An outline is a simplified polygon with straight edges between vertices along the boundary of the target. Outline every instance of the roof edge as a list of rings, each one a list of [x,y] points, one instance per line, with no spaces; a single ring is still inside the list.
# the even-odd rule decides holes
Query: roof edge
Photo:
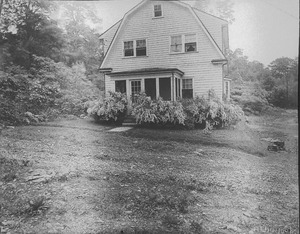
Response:
[[[120,76],[133,75],[148,74],[165,73],[177,73],[183,76],[184,72],[177,68],[169,68],[163,69],[159,68],[158,67],[156,71],[154,68],[150,70],[144,69],[146,70],[136,70],[128,71],[114,72],[110,73],[110,75],[115,76]]]
[[[226,20],[220,17],[214,15],[206,12],[197,8],[193,7],[191,8],[194,10],[196,10],[203,13],[215,18],[216,18],[225,22],[229,24],[228,20]]]

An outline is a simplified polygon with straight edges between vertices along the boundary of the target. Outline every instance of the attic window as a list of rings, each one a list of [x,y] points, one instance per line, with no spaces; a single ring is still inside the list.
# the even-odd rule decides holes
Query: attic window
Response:
[[[160,4],[158,5],[154,5],[154,17],[162,17],[162,8]]]

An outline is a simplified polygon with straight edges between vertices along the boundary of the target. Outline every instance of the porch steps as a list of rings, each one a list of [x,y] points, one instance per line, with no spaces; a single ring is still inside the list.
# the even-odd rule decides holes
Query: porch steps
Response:
[[[127,116],[124,120],[122,124],[122,126],[135,126],[136,125],[136,121],[134,116]]]

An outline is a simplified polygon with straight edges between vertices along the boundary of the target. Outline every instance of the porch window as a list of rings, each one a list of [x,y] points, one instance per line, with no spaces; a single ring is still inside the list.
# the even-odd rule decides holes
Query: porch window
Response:
[[[182,98],[186,98],[188,99],[193,98],[193,82],[192,78],[188,78],[190,79],[183,79],[182,82]]]
[[[160,4],[158,5],[154,5],[154,17],[161,17],[162,15],[162,8]]]
[[[197,51],[196,35],[197,34],[191,34],[189,35],[185,35],[185,52],[188,52]]]
[[[135,81],[131,81],[131,89],[132,101],[135,102],[137,98],[137,96],[141,91],[141,81],[139,80],[133,80]]]
[[[180,35],[178,36],[171,36],[171,49],[170,47],[171,52],[175,53],[178,52],[182,52],[182,36]]]
[[[118,92],[122,93],[126,93],[126,80],[118,80],[120,81],[115,81],[115,91]]]
[[[146,56],[146,40],[137,40],[136,43],[136,56]]]
[[[133,41],[125,41],[124,44],[124,56],[126,57],[130,56],[134,56]]]

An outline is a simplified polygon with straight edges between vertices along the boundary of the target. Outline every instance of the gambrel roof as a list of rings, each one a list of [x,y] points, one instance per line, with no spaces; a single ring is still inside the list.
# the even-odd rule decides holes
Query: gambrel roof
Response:
[[[177,4],[188,9],[195,18],[198,23],[219,54],[220,56],[220,60],[227,60],[221,48],[221,43],[215,40],[217,33],[213,29],[212,24],[214,23],[212,19],[219,21],[219,23],[224,24],[229,24],[226,20],[220,18],[209,14],[205,12],[192,7],[188,4],[178,1],[172,1],[172,3]],[[147,2],[152,0],[144,0],[138,4],[126,13],[123,18],[110,28],[100,35],[100,38],[104,38],[108,43],[106,46],[105,56],[102,64],[104,64],[106,58],[117,37],[128,17],[134,12]]]

